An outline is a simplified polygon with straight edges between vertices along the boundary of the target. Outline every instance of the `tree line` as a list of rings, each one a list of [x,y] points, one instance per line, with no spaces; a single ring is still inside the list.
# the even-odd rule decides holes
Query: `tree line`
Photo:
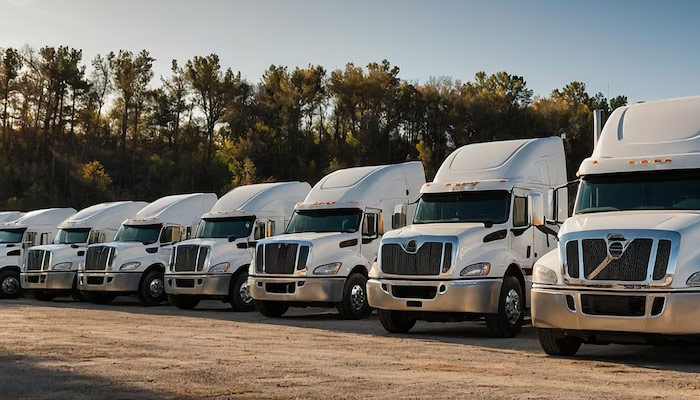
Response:
[[[399,78],[399,68],[384,60],[361,67],[349,62],[344,68],[331,71],[315,64],[301,69],[271,64],[257,83],[243,78],[241,74],[221,65],[217,55],[196,56],[181,63],[173,59],[169,76],[154,77],[154,59],[146,49],[136,53],[126,50],[96,56],[87,67],[81,50],[64,46],[35,48],[0,49],[0,206],[5,209],[28,209],[66,205],[78,207],[115,199],[153,200],[168,194],[212,190],[220,195],[238,185],[267,181],[302,180],[312,184],[331,171],[346,167],[421,160],[430,180],[446,156],[457,147],[476,142],[567,134],[565,142],[569,172],[572,176],[581,160],[592,152],[592,109],[604,109],[604,115],[627,102],[625,95],[608,99],[601,93],[589,94],[584,83],[575,81],[542,97],[534,96],[523,77],[504,72],[475,74],[473,80],[465,82],[444,77],[419,84]]]

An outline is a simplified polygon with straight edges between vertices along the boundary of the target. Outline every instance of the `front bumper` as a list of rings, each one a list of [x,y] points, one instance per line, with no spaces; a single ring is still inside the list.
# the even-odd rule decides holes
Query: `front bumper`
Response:
[[[29,290],[72,290],[77,271],[37,271],[35,272],[25,272],[21,273],[21,288]]]
[[[499,296],[502,283],[501,279],[457,280],[435,281],[378,279],[370,279],[367,283],[367,295],[370,306],[381,310],[404,311],[456,312],[487,314],[498,312]],[[414,287],[435,288],[434,298],[396,297],[394,293],[394,286],[399,287]]]
[[[229,294],[229,290],[232,274],[165,274],[165,290],[167,294],[180,295],[226,296]]]
[[[142,276],[142,272],[139,271],[135,272],[78,272],[78,286],[81,291],[90,291],[123,292],[134,292],[138,291],[140,282]]]
[[[296,277],[283,278],[281,277],[272,277],[250,276],[248,282],[251,295],[255,300],[309,303],[317,302],[332,303],[338,303],[342,301],[342,296],[345,283],[347,277],[330,277],[318,278]]]
[[[660,292],[588,290],[584,291],[555,288],[532,288],[532,306],[531,313],[533,324],[539,328],[549,328],[582,331],[628,332],[671,335],[683,335],[700,334],[700,292]],[[581,294],[600,295],[642,296],[646,298],[645,315],[636,317],[628,316],[590,315],[582,312]],[[664,304],[661,312],[656,315],[652,315],[652,306],[655,298],[664,298]],[[567,295],[573,298],[575,310],[571,310],[567,304]]]

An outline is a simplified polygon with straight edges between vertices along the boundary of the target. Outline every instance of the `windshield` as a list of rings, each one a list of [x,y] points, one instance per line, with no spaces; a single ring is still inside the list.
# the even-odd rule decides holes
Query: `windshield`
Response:
[[[56,237],[54,240],[54,244],[67,244],[86,243],[91,229],[89,228],[81,228],[79,229],[59,229]]]
[[[582,179],[579,189],[575,212],[579,214],[613,211],[630,210],[700,210],[700,171],[696,170],[680,171],[676,170],[671,172],[650,172],[629,174],[591,175]]]
[[[4,229],[0,230],[0,243],[6,244],[13,243],[21,243],[23,235],[26,229],[27,228],[20,228],[18,229]]]
[[[469,222],[478,222],[498,224],[507,222],[509,214],[510,193],[506,191],[476,191],[472,192],[444,193],[425,193],[419,200],[414,220],[415,224],[436,223]]]
[[[151,225],[122,225],[115,237],[115,241],[120,242],[141,242],[145,244],[151,244],[158,241],[159,236],[162,225],[160,224],[155,224]]]
[[[294,213],[285,233],[322,232],[339,232],[352,233],[358,231],[362,217],[362,211],[358,209],[328,209],[326,210],[298,210]]]
[[[255,217],[237,217],[235,218],[224,218],[202,219],[197,227],[196,238],[244,238],[250,236],[255,221]]]

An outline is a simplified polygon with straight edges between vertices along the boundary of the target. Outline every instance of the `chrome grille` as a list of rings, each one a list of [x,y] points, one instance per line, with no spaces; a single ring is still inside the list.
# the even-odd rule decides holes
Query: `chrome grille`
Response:
[[[89,246],[86,253],[85,270],[105,270],[107,265],[110,263],[113,257],[114,249],[110,247],[106,246]]]
[[[452,254],[452,244],[439,242],[425,242],[417,248],[414,240],[409,240],[406,245],[410,250],[416,249],[413,252],[406,251],[399,243],[387,243],[382,245],[381,252],[381,267],[382,271],[390,274],[407,275],[439,275],[441,271],[449,269],[451,262]],[[443,253],[445,254],[444,260]]]
[[[50,266],[50,259],[51,253],[47,251],[43,250],[29,250],[27,258],[27,270],[30,271],[47,270]]]
[[[295,243],[285,243],[272,243],[264,244],[263,255],[263,272],[270,274],[293,274],[297,263],[297,254],[299,246]]]
[[[175,254],[175,258],[173,264],[173,271],[178,272],[187,272],[202,271],[204,267],[205,261],[208,254],[209,248],[207,247],[196,245],[180,245],[176,247]]]

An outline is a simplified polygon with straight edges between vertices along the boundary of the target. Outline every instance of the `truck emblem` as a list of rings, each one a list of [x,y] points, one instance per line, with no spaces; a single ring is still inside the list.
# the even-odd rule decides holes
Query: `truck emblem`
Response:
[[[622,242],[618,241],[614,241],[609,244],[608,248],[608,252],[610,256],[614,259],[619,259],[622,255],[624,251],[624,247]]]
[[[405,243],[405,250],[410,253],[415,253],[417,249],[417,245],[415,240],[410,240]]]
[[[596,277],[613,261],[621,258],[626,248],[627,242],[625,239],[623,234],[618,233],[608,234],[607,256],[588,276],[587,280],[592,280]]]

